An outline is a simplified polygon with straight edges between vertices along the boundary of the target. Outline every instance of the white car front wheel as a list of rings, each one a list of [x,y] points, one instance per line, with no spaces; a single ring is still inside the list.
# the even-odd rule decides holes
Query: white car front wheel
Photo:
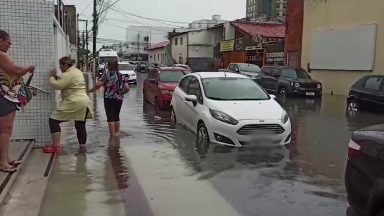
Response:
[[[209,137],[208,131],[204,123],[202,122],[200,122],[198,126],[197,135],[196,146],[196,150],[200,153],[206,153],[208,150],[210,142]]]
[[[172,106],[171,111],[170,124],[172,128],[175,128],[177,123],[177,121],[174,109],[173,108]]]

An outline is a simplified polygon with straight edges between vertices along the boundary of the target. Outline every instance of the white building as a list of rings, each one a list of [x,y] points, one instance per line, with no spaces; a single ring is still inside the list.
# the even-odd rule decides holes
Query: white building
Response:
[[[131,26],[126,29],[126,45],[124,48],[124,55],[138,55],[142,56],[148,54],[148,48],[153,44],[159,43],[167,39],[169,32],[173,31],[173,28],[166,27],[146,26]]]
[[[220,24],[226,22],[226,21],[221,19],[221,15],[214,15],[213,14],[212,19],[204,19],[193,21],[193,22],[189,24],[189,29],[205,29],[210,28],[218,24]]]
[[[214,49],[218,42],[223,39],[223,32],[212,27],[207,29],[197,30],[191,30],[187,32],[179,33],[174,33],[170,35],[171,51],[173,59],[175,63],[184,64],[188,64],[194,71],[198,71],[211,70],[214,68]]]
[[[167,64],[169,64],[167,58],[167,46],[171,43],[168,41],[165,41],[158,43],[151,46],[148,50],[148,60],[150,63],[154,63],[162,65]]]
[[[25,107],[24,112],[18,112],[15,123],[13,137],[15,139],[36,139],[38,145],[48,144],[50,141],[50,136],[48,120],[60,97],[59,93],[50,87],[48,72],[54,65],[59,72],[59,59],[70,54],[70,42],[62,27],[65,23],[62,4],[59,8],[61,8],[55,17],[55,9],[53,1],[39,0],[17,0],[16,4],[14,0],[0,0],[0,29],[7,31],[11,35],[12,45],[9,53],[14,61],[20,65],[36,65],[36,69],[34,75],[31,85],[37,87],[42,90],[33,89],[35,95],[29,104]]]

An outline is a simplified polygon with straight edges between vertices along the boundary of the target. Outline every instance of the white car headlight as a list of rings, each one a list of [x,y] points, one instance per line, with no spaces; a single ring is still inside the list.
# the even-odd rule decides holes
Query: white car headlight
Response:
[[[210,109],[210,112],[212,116],[213,117],[218,120],[232,125],[237,125],[239,122],[237,120],[230,116],[220,111]]]
[[[288,122],[289,118],[288,114],[284,111],[282,115],[282,116],[281,120],[283,124],[286,124]]]
[[[319,89],[323,87],[322,86],[319,82],[319,84],[317,84],[317,88]]]
[[[294,85],[297,89],[298,87],[299,89],[300,85],[299,83],[295,83]]]

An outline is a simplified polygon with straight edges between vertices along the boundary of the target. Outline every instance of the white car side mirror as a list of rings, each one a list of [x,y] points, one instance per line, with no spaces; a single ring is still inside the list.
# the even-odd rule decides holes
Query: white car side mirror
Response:
[[[186,101],[196,103],[198,102],[198,99],[196,95],[187,95],[185,98]]]
[[[276,99],[276,95],[270,94],[269,97],[270,95],[271,99]]]

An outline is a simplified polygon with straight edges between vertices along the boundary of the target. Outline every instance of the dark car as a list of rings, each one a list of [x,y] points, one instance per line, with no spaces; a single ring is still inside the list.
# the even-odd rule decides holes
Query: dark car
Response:
[[[259,81],[261,85],[265,88],[275,88],[279,95],[290,95],[313,96],[322,97],[322,85],[320,82],[313,79],[311,77],[304,69],[284,66],[264,66],[261,70],[263,77]]]
[[[252,79],[264,88],[268,93],[275,94],[277,90],[277,79],[273,77],[263,75],[259,66],[253,64],[243,63],[230,63],[227,69],[219,69],[219,71],[227,72],[227,71],[241,74],[247,76]]]
[[[362,109],[369,109],[384,110],[384,75],[370,75],[362,78],[355,82],[349,91],[349,95],[347,99],[347,112],[350,114],[360,111]]]
[[[345,174],[345,184],[349,203],[354,212],[366,216],[384,216],[384,125],[377,125],[371,127],[365,128],[354,132],[350,141],[348,151],[348,159]]]

